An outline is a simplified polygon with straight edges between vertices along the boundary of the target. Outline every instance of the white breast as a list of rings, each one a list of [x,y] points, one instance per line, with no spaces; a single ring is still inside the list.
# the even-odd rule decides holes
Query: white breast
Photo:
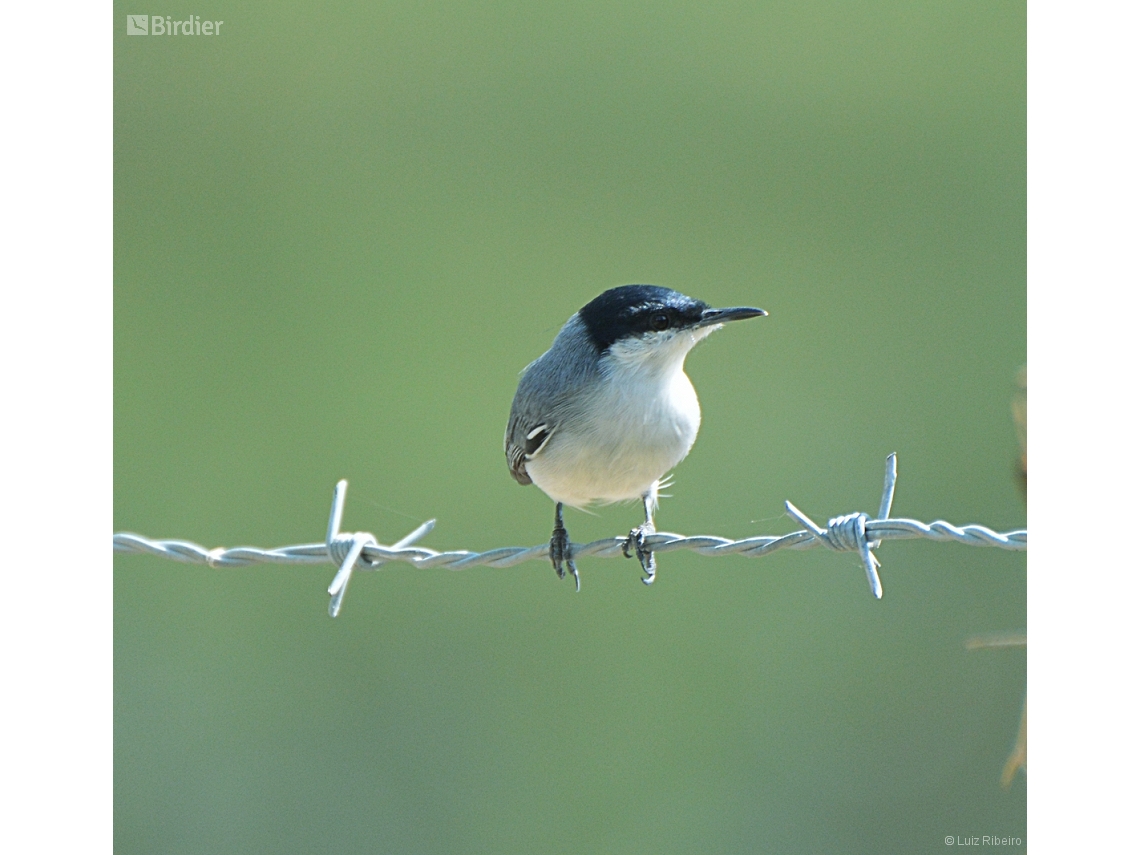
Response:
[[[582,416],[559,427],[546,447],[527,463],[527,472],[536,485],[554,500],[579,508],[595,502],[608,503],[656,495],[657,482],[688,454],[699,431],[700,411],[697,395],[683,368],[685,356],[703,332],[676,335],[667,342],[635,340],[614,345],[602,361],[602,382]]]

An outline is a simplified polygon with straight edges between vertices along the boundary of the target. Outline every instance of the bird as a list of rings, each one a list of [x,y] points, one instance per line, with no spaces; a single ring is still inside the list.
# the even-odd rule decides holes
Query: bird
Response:
[[[559,578],[569,569],[580,591],[580,579],[563,517],[563,506],[586,509],[589,505],[641,500],[645,522],[631,530],[622,547],[627,559],[636,553],[647,585],[655,581],[656,561],[645,539],[656,531],[654,518],[664,477],[687,456],[697,436],[701,417],[697,395],[684,369],[685,358],[695,345],[728,322],[766,316],[768,312],[752,307],[716,308],[671,289],[652,285],[624,285],[604,291],[569,318],[545,353],[522,370],[505,431],[504,446],[509,472],[520,485],[536,484],[555,504],[555,523],[550,542],[549,558]]]

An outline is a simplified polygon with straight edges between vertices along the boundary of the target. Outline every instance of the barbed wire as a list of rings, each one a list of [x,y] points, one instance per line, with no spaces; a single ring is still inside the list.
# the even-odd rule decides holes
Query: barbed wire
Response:
[[[462,570],[477,566],[504,568],[534,560],[549,560],[549,543],[528,547],[504,547],[482,552],[461,550],[440,552],[413,544],[434,529],[436,520],[427,521],[391,546],[382,545],[371,532],[340,532],[348,482],[342,479],[335,487],[325,542],[266,549],[247,547],[209,549],[183,540],[155,540],[128,532],[114,534],[114,551],[143,554],[218,568],[246,566],[262,563],[291,564],[333,564],[339,568],[328,588],[330,617],[338,615],[352,574],[358,570],[376,570],[390,562],[404,562],[423,569]],[[785,511],[805,529],[778,536],[759,536],[736,540],[713,536],[690,536],[665,532],[645,535],[645,546],[655,554],[687,549],[708,556],[737,555],[756,558],[783,549],[805,549],[824,545],[834,550],[859,552],[873,597],[881,599],[883,590],[877,569],[881,566],[873,551],[887,540],[925,539],[1018,551],[1027,551],[1027,529],[1000,533],[980,525],[956,526],[940,520],[928,524],[907,518],[889,518],[897,479],[897,454],[888,455],[879,513],[874,520],[861,511],[831,518],[824,529],[788,501]],[[621,556],[628,539],[624,536],[571,545],[571,556],[607,558]]]

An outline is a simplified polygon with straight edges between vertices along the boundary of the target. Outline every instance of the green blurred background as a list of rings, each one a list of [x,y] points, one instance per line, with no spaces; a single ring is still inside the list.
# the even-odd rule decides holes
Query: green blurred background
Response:
[[[547,540],[552,504],[509,478],[500,442],[517,375],[575,310],[605,288],[634,281],[666,285],[716,304],[759,304],[771,317],[720,332],[688,359],[706,422],[657,519],[662,530],[739,537],[790,531],[785,498],[817,518],[877,507],[886,453],[901,455],[895,515],[1016,529],[1026,522],[1009,407],[1014,374],[1025,358],[1025,6],[1005,3],[363,4],[333,8],[246,2],[191,7],[115,5],[115,528],[217,546],[273,546],[322,540],[334,481],[350,479],[345,527],[392,542],[431,516],[440,520],[425,546],[478,550]],[[1026,681],[1023,650],[966,652],[968,636],[1026,626],[1025,555],[916,540],[882,547],[884,600],[871,599],[858,558],[816,550],[753,559],[663,555],[657,585],[644,588],[634,562],[584,559],[581,595],[543,563],[456,573],[399,566],[356,576],[339,619],[326,616],[331,567],[216,570],[132,555],[115,557],[115,842],[118,853],[945,852],[945,835],[1025,836],[1025,777],[1004,791],[998,780],[1015,735]],[[127,37],[125,16],[137,12],[226,21],[217,37]],[[621,505],[567,517],[577,542],[628,532],[638,509]]]

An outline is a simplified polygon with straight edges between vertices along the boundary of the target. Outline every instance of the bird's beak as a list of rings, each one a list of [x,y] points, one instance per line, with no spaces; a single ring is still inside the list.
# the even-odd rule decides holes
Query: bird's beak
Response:
[[[769,313],[762,309],[746,307],[734,307],[736,308],[713,309],[705,309],[696,327],[704,327],[733,321],[765,316]]]

